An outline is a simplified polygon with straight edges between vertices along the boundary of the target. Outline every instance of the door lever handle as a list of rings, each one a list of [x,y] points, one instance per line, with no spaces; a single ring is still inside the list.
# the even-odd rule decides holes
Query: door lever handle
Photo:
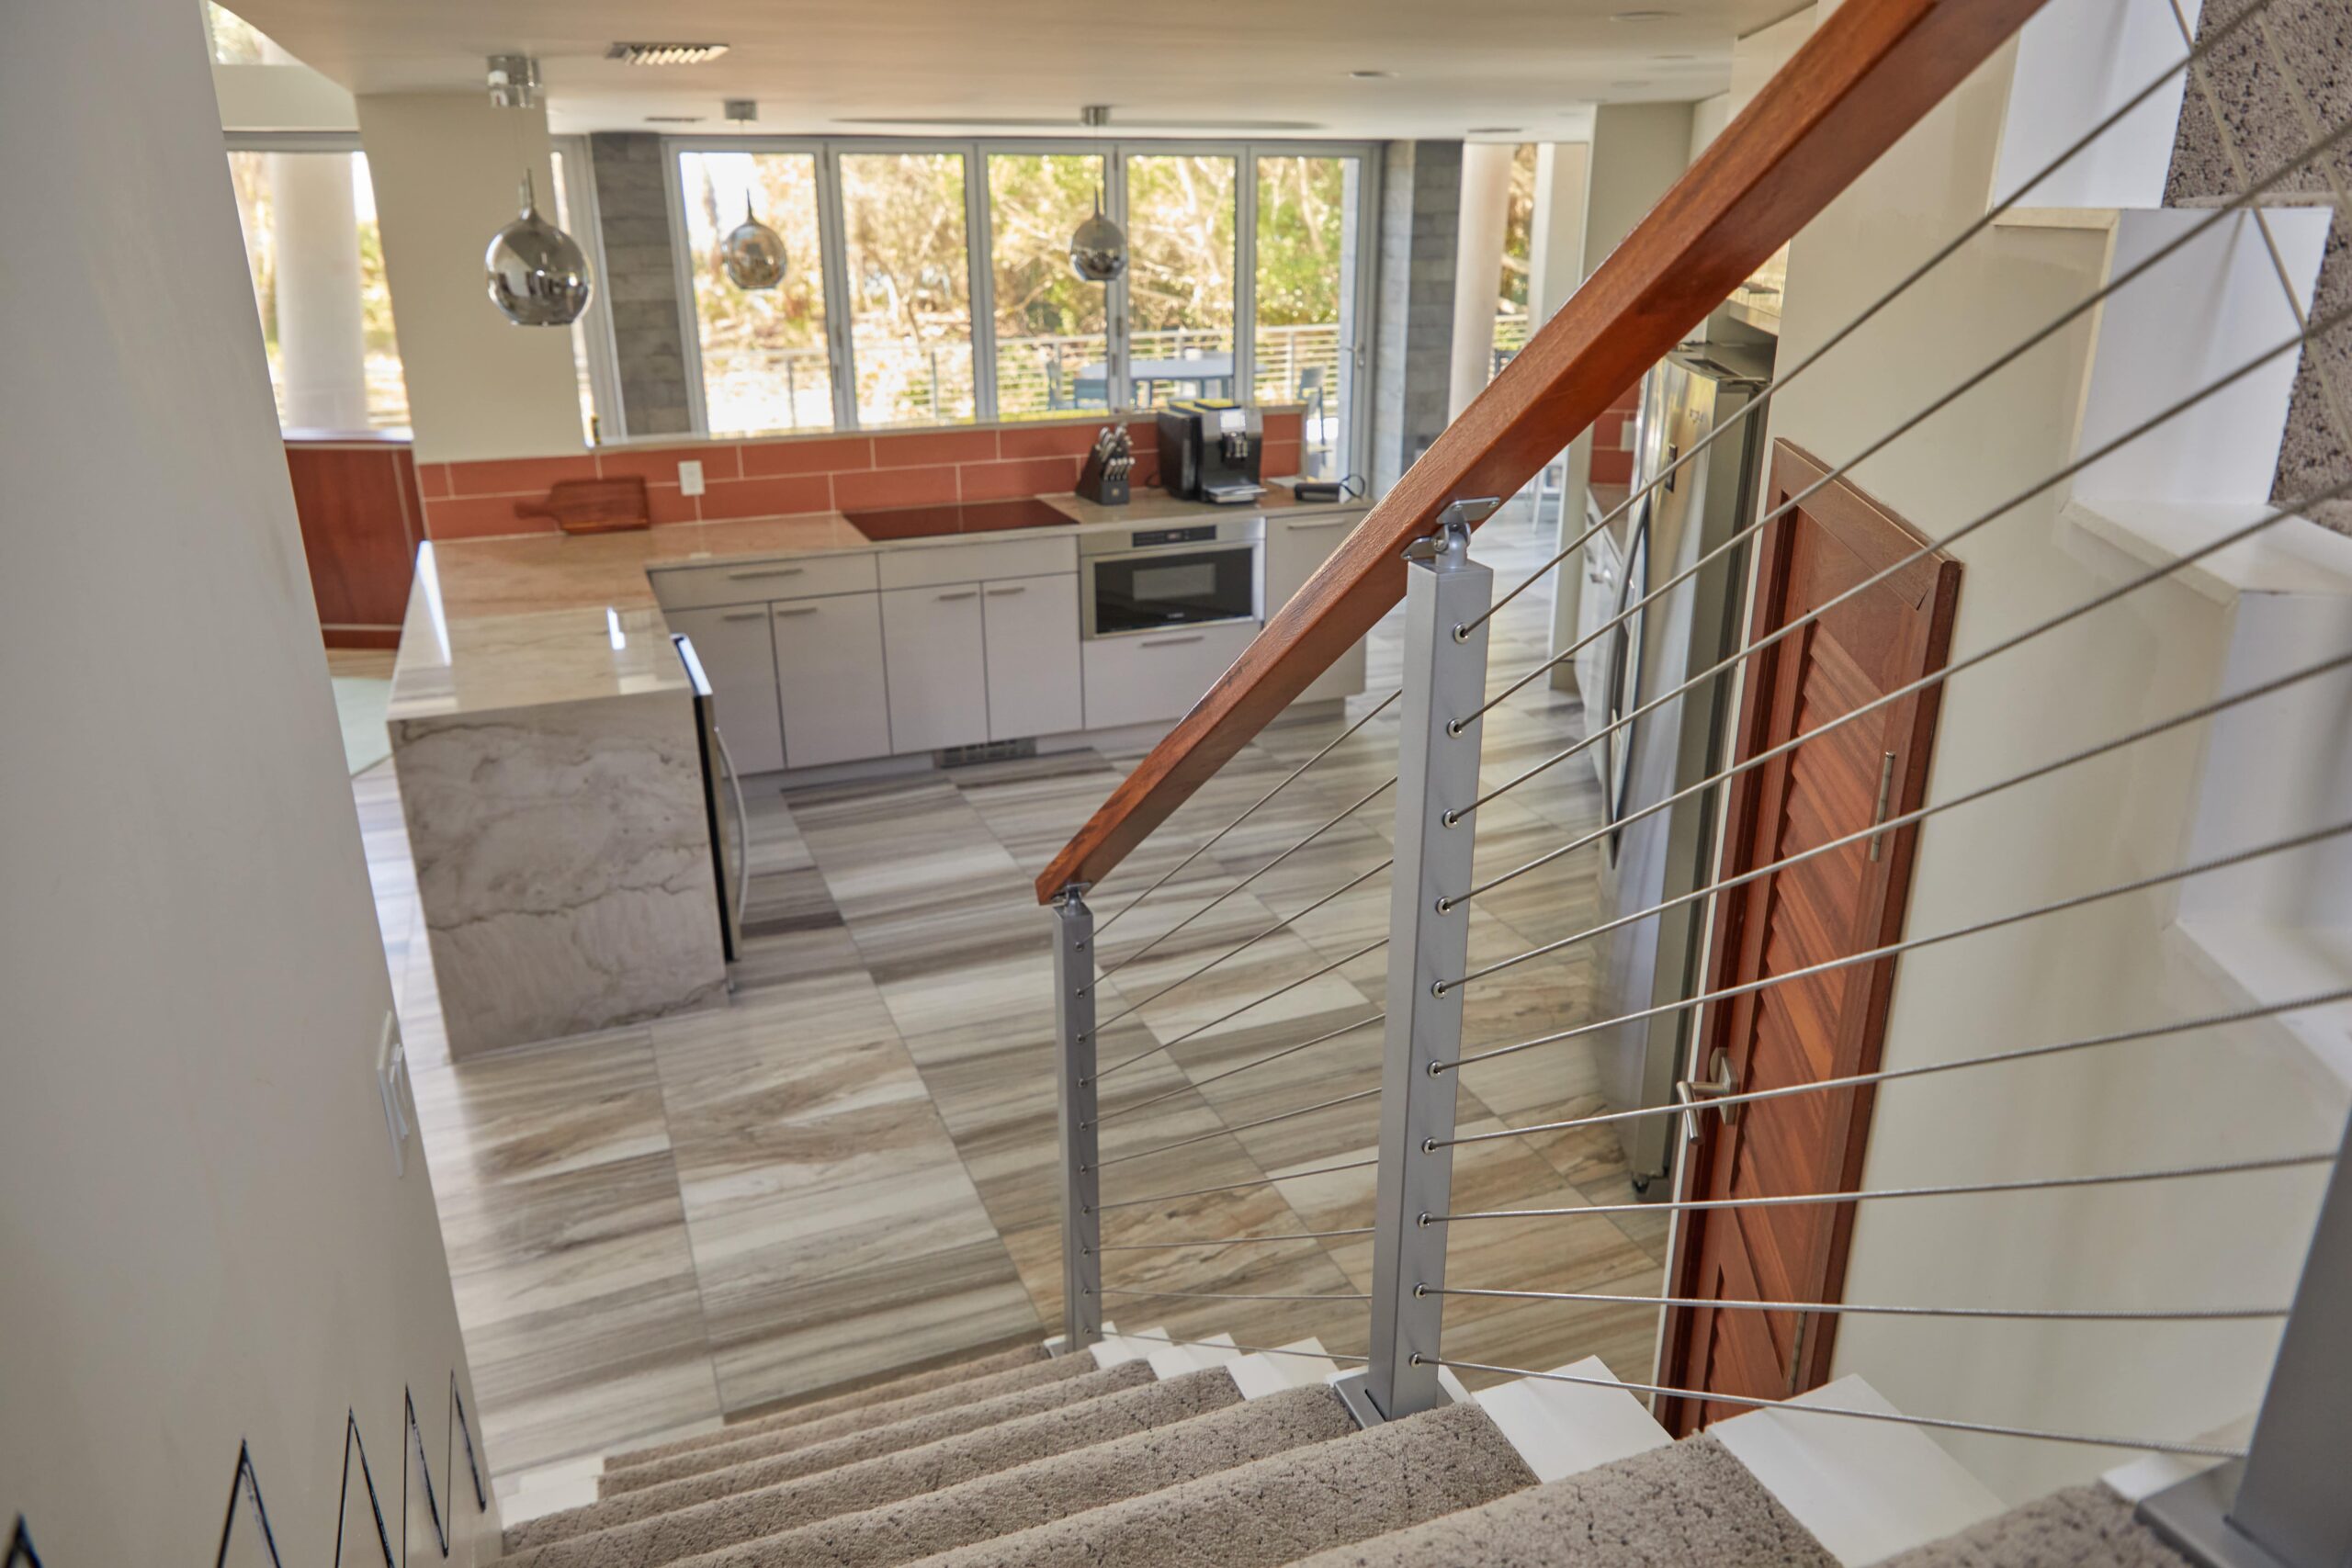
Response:
[[[1740,1082],[1727,1051],[1718,1047],[1711,1056],[1709,1077],[1704,1079],[1688,1079],[1678,1082],[1675,1087],[1677,1100],[1701,1111],[1709,1108],[1709,1101],[1741,1093]],[[1713,1106],[1725,1126],[1736,1124],[1743,1106],[1736,1104]],[[1685,1118],[1689,1135],[1695,1140],[1697,1134],[1696,1115]]]

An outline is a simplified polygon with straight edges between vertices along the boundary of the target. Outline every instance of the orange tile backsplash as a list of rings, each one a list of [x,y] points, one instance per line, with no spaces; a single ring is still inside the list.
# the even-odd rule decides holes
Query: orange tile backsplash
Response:
[[[648,480],[651,517],[655,525],[848,509],[921,505],[964,500],[992,500],[1069,491],[1103,419],[976,429],[929,430],[684,443],[662,447],[607,447],[572,457],[419,464],[418,470],[427,536],[447,540],[553,530],[552,519],[516,515],[515,502],[540,500],[558,479],[640,476]],[[1274,477],[1295,471],[1301,454],[1303,415],[1294,410],[1266,412],[1264,472]],[[1156,426],[1149,414],[1130,414],[1127,420],[1136,456],[1136,483],[1156,483],[1159,454]],[[676,467],[681,461],[701,461],[707,490],[699,498],[682,494]]]

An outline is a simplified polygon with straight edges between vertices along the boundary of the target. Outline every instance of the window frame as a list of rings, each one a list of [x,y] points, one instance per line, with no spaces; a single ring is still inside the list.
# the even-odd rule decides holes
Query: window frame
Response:
[[[698,314],[695,307],[680,161],[685,153],[797,153],[815,159],[820,263],[827,305],[826,341],[833,393],[834,434],[969,427],[960,423],[865,425],[857,417],[854,355],[847,310],[847,265],[839,160],[843,154],[955,152],[965,159],[966,242],[976,426],[1000,423],[992,237],[987,160],[992,153],[1090,155],[1104,159],[1104,211],[1128,228],[1127,162],[1136,155],[1227,156],[1236,161],[1234,379],[1237,397],[1254,389],[1259,158],[1353,158],[1358,167],[1354,277],[1342,280],[1342,299],[1355,316],[1340,347],[1353,366],[1353,391],[1341,436],[1340,473],[1365,474],[1371,425],[1373,346],[1382,168],[1381,143],[1369,141],[1225,139],[1124,139],[1079,135],[1032,137],[828,137],[709,134],[663,136],[662,148],[683,342],[691,358],[686,389],[694,434],[709,437]],[[1128,280],[1124,275],[1107,286],[1105,312],[1111,408],[1075,415],[1071,422],[1136,417],[1129,372],[1131,317]]]
[[[582,324],[592,403],[600,431],[609,431],[606,441],[627,438],[626,410],[619,392],[617,349],[614,334],[601,215],[596,194],[593,147],[587,134],[551,136],[551,151],[561,153],[564,203],[572,220],[572,237],[582,248],[594,283]]]

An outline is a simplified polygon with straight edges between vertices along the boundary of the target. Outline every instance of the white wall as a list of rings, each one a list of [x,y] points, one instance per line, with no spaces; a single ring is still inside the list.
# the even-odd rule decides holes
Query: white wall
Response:
[[[1449,391],[1450,417],[1458,418],[1488,383],[1512,167],[1517,147],[1510,142],[1466,142],[1463,148]]]
[[[452,1369],[472,1404],[431,1190],[415,1141],[397,1179],[373,1071],[379,1023],[391,1004],[220,136],[199,11],[185,0],[124,0],[112,6],[13,6],[0,64],[0,202],[41,220],[0,225],[0,1521],[23,1512],[45,1561],[62,1565],[211,1562],[241,1442],[248,1442],[287,1562],[330,1561],[346,1409],[357,1411],[391,1528],[401,1529],[402,1387],[413,1387],[437,1470]],[[492,1554],[496,1518],[453,1503],[460,1565]],[[440,1562],[415,1488],[410,1560]]]
[[[2132,1169],[2334,1147],[2346,1091],[2282,1027],[2264,1023],[1888,1087],[1878,1097],[1865,1187]],[[1855,1228],[1848,1301],[2052,1306],[2284,1304],[2297,1275],[2320,1185],[2301,1172],[2085,1191],[1863,1205]],[[2064,1429],[2190,1437],[2251,1411],[2266,1376],[2276,1325],[2058,1325],[1856,1319],[1841,1328],[1835,1359],[1916,1414]],[[1894,995],[1883,1065],[1902,1067],[2241,1006],[2169,930],[2178,893],[2165,888],[1905,955]],[[1928,799],[1949,796],[2203,702],[2220,691],[2236,610],[2225,600],[2166,582],[1955,678],[1945,696]],[[2186,859],[2206,741],[2191,729],[1933,819],[1922,831],[1906,932],[1915,937],[2162,871]],[[2100,228],[2000,228],[1986,233],[1776,400],[1771,431],[1837,462],[2099,284],[2109,238]],[[1781,355],[1793,361],[1985,208],[2011,68],[2006,51],[1961,89],[1797,239],[1791,255]],[[2093,334],[2087,318],[1857,471],[1860,485],[1927,534],[1942,535],[2056,468],[2071,456]],[[2035,499],[1952,548],[1964,566],[1952,656],[1956,660],[2141,571],[2143,566],[2062,521],[2057,493]],[[2004,1495],[2022,1499],[2084,1478],[2123,1457],[2113,1450],[1951,1436],[1948,1445]],[[2234,842],[2255,844],[2299,824],[2239,821]]]
[[[515,326],[501,314],[485,292],[483,256],[492,234],[516,216],[523,172],[530,169],[543,217],[554,212],[550,152],[544,110],[503,109],[492,105],[485,93],[377,95],[357,99],[358,119],[372,176],[418,460],[428,462],[568,454],[583,448],[571,334],[564,329]]]

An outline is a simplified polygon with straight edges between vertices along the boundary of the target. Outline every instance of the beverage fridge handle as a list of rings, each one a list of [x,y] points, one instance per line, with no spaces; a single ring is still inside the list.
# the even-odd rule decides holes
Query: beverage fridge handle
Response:
[[[737,843],[737,876],[731,902],[733,931],[740,946],[748,887],[749,867],[749,838],[747,808],[740,775],[720,729],[714,721],[710,729],[734,805]]]

